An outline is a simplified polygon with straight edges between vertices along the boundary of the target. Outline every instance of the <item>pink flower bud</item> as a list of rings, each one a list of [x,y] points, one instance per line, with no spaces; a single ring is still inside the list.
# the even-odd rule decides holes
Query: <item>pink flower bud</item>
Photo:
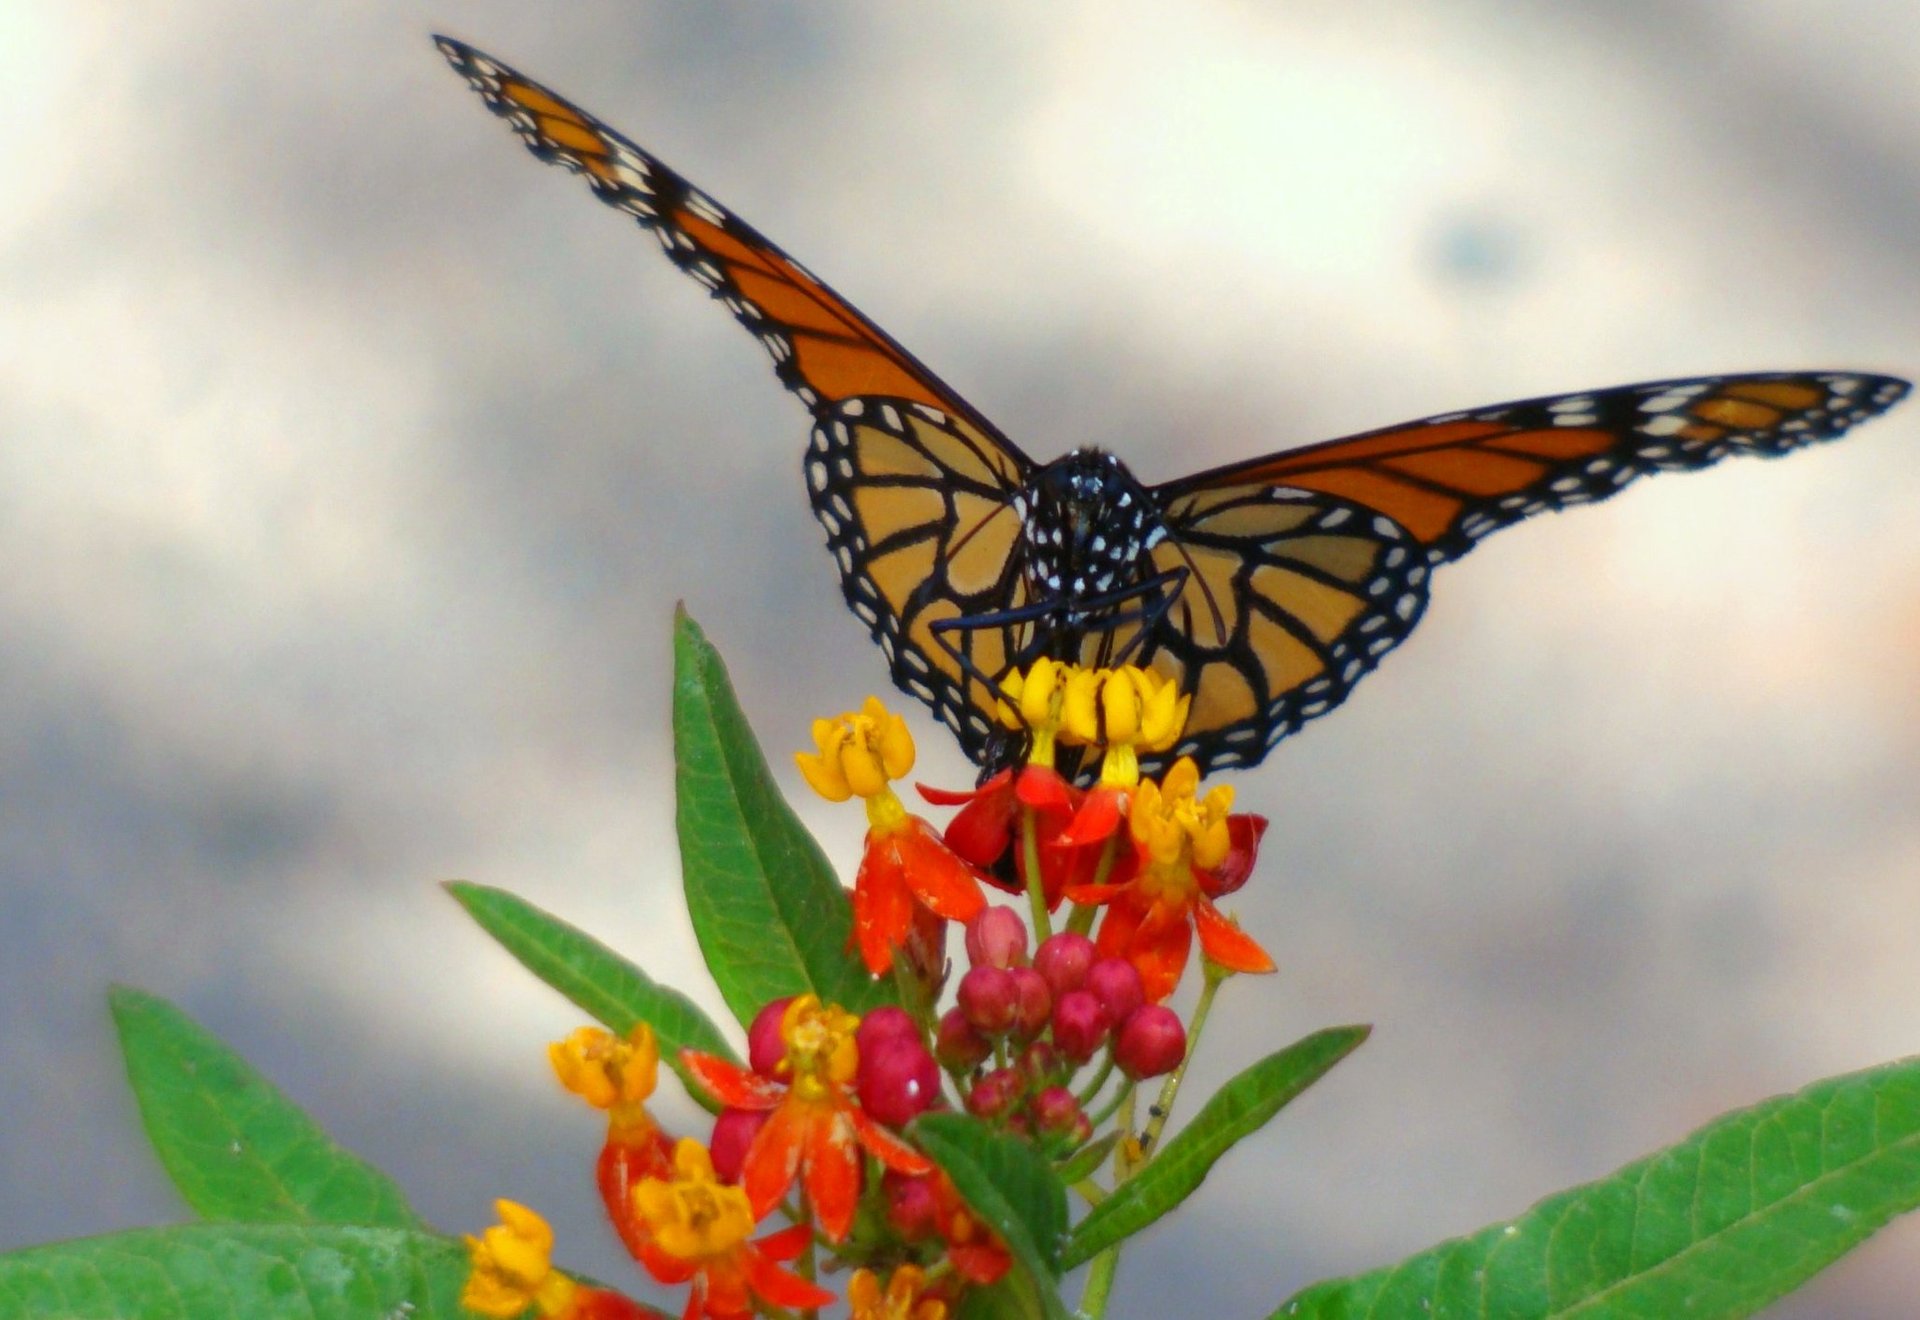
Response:
[[[1055,1047],[1046,1041],[1035,1041],[1027,1046],[1016,1061],[1016,1065],[1032,1086],[1045,1086],[1052,1082],[1061,1069],[1061,1055]]]
[[[984,909],[966,925],[965,946],[969,961],[974,966],[990,966],[1004,969],[1024,965],[1027,960],[1028,933],[1024,922],[1012,908],[991,906]]]
[[[1013,1025],[1018,1004],[1016,987],[1011,973],[1004,969],[990,966],[975,966],[962,977],[957,994],[958,1005],[968,1022],[983,1034],[992,1037],[1002,1035]]]
[[[1116,958],[1104,958],[1096,961],[1089,970],[1085,988],[1094,994],[1107,1009],[1110,1022],[1121,1023],[1145,1000],[1144,987],[1139,973],[1128,961]]]
[[[1121,1025],[1114,1048],[1116,1062],[1127,1075],[1137,1080],[1161,1075],[1178,1066],[1185,1056],[1186,1040],[1184,1027],[1177,1015],[1164,1005],[1143,1005],[1135,1010]]]
[[[1042,942],[1034,955],[1033,966],[1047,981],[1056,997],[1083,987],[1089,969],[1095,960],[1094,943],[1086,935],[1064,930]]]
[[[1025,1089],[1025,1080],[1015,1068],[1001,1068],[990,1072],[977,1083],[967,1097],[967,1109],[977,1117],[991,1119],[1008,1113],[1018,1102]]]
[[[919,1030],[911,1015],[899,1006],[887,1005],[875,1009],[863,1015],[855,1035],[856,1043],[863,1062],[868,1054],[879,1050],[884,1042],[897,1039],[920,1043]]]
[[[940,1094],[940,1076],[937,1062],[917,1039],[886,1039],[870,1054],[862,1052],[856,1088],[862,1108],[875,1120],[890,1127],[901,1127],[933,1104]]]
[[[780,1033],[781,1020],[793,997],[784,997],[770,1002],[756,1015],[748,1031],[749,1064],[753,1071],[772,1078],[776,1065],[786,1059],[787,1047]]]
[[[1103,1003],[1089,990],[1074,990],[1063,995],[1056,1001],[1052,1021],[1052,1034],[1055,1045],[1066,1058],[1077,1064],[1086,1063],[1105,1045],[1111,1025],[1111,1016]]]
[[[1015,1002],[1013,1030],[1017,1039],[1030,1040],[1044,1030],[1049,1020],[1052,1007],[1052,993],[1045,979],[1031,967],[1019,966],[1009,970],[1008,974],[1012,979]]]
[[[1063,1087],[1053,1086],[1040,1091],[1029,1104],[1035,1127],[1044,1135],[1069,1135],[1076,1141],[1082,1141],[1091,1135],[1091,1122],[1071,1092]]]
[[[954,1006],[941,1016],[936,1033],[935,1054],[942,1065],[956,1072],[966,1072],[983,1062],[992,1052],[992,1044],[971,1025],[960,1008]]]
[[[932,1235],[937,1230],[938,1206],[930,1175],[909,1176],[890,1170],[883,1176],[883,1187],[886,1198],[886,1218],[890,1226],[907,1242],[917,1241]]]
[[[747,1151],[753,1139],[768,1118],[768,1111],[726,1109],[716,1119],[709,1145],[715,1171],[722,1182],[738,1183]]]

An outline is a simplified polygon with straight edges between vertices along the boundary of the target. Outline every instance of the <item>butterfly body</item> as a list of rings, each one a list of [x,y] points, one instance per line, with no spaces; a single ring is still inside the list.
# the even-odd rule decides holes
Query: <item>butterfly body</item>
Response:
[[[1773,457],[1837,436],[1906,396],[1905,380],[1853,371],[1744,373],[1620,386],[1429,417],[1146,485],[1110,453],[1084,448],[1039,465],[874,323],[760,234],[629,139],[546,88],[466,45],[438,37],[441,52],[540,158],[582,173],[597,196],[656,234],[672,262],[707,288],[771,355],[777,376],[814,416],[804,463],[809,499],[839,569],[846,602],[880,644],[895,683],[924,702],[985,770],[1003,763],[1019,740],[998,722],[998,679],[1039,655],[1081,664],[1147,663],[1193,697],[1183,742],[1145,769],[1186,754],[1206,770],[1255,765],[1284,736],[1338,705],[1423,616],[1432,568],[1462,556],[1490,533],[1537,514],[1610,497],[1643,474],[1704,467],[1739,454]]]

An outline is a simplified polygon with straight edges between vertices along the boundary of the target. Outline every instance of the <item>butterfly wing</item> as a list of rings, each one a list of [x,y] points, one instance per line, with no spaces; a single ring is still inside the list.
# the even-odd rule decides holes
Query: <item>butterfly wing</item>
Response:
[[[810,499],[827,532],[849,606],[868,626],[885,654],[895,683],[927,704],[976,763],[987,763],[996,694],[979,678],[999,676],[1031,639],[1033,623],[1017,613],[1030,603],[1025,573],[1021,491],[1032,471],[1029,460],[968,420],[925,404],[883,399],[850,399],[829,410],[816,425],[806,463]],[[966,628],[936,631],[936,624],[961,619],[975,621]]]
[[[655,234],[673,263],[707,288],[771,354],[778,377],[817,414],[855,396],[879,396],[934,407],[1011,449],[1011,444],[912,355],[770,241],[645,150],[555,92],[452,37],[435,36],[436,46],[494,113],[507,120],[535,156],[583,175],[596,196]]]
[[[1702,468],[1736,454],[1776,456],[1837,435],[1896,404],[1910,388],[1907,382],[1887,376],[1825,372],[1750,374],[1665,381],[1528,400],[1404,424],[1200,473],[1162,488],[1172,494],[1253,483],[1283,486],[1338,498],[1391,518],[1415,537],[1434,564],[1457,558],[1492,531],[1541,512],[1606,498],[1644,473]]]
[[[884,649],[895,683],[928,704],[978,761],[985,755],[994,700],[932,630],[938,620],[1003,612],[1025,602],[1017,563],[1019,516],[1014,500],[1033,463],[983,417],[872,322],[755,230],[642,148],[556,93],[462,42],[437,36],[440,51],[539,157],[581,174],[597,196],[656,234],[671,261],[709,289],[768,350],[780,379],[815,413],[815,433],[807,460],[809,501],[828,534],[848,603]],[[1024,626],[1008,624],[942,634],[982,673],[998,674]]]
[[[1531,400],[1417,421],[1208,471],[1159,487],[1168,534],[1151,552],[1159,570],[1187,567],[1186,581],[1152,640],[1157,666],[1190,684],[1195,700],[1183,751],[1212,766],[1250,765],[1299,724],[1338,705],[1359,678],[1410,632],[1425,605],[1427,568],[1462,556],[1487,534],[1536,513],[1605,498],[1646,472],[1703,467],[1738,453],[1775,456],[1839,434],[1899,402],[1909,388],[1904,380],[1853,373],[1773,373],[1668,381]]]

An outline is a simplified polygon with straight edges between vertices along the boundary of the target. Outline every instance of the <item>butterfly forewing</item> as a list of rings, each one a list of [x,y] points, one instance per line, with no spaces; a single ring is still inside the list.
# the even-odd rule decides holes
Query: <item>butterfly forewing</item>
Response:
[[[1258,483],[1321,493],[1363,506],[1394,520],[1418,541],[1434,564],[1457,558],[1491,532],[1537,513],[1606,498],[1639,476],[1663,469],[1695,469],[1741,453],[1774,456],[1830,438],[1892,406],[1908,392],[1904,380],[1857,373],[1821,372],[1752,374],[1655,382],[1530,400],[1430,418],[1225,467],[1169,484],[1168,494]]]
[[[779,248],[650,153],[556,93],[464,43],[443,36],[434,38],[442,53],[495,113],[508,121],[536,157],[581,173],[597,196],[656,234],[670,259],[725,304],[771,355],[779,379],[816,412],[850,398],[878,394],[967,417],[978,430],[992,432],[992,427],[913,356]]]

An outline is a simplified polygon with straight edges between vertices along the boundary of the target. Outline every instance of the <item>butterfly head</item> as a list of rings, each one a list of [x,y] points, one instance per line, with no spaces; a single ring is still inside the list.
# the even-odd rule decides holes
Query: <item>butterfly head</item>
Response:
[[[1137,563],[1156,538],[1161,524],[1152,498],[1116,457],[1092,448],[1071,452],[1040,470],[1027,488],[1024,513],[1024,531],[1033,587],[1049,596],[1075,600],[1115,590],[1135,580]]]

